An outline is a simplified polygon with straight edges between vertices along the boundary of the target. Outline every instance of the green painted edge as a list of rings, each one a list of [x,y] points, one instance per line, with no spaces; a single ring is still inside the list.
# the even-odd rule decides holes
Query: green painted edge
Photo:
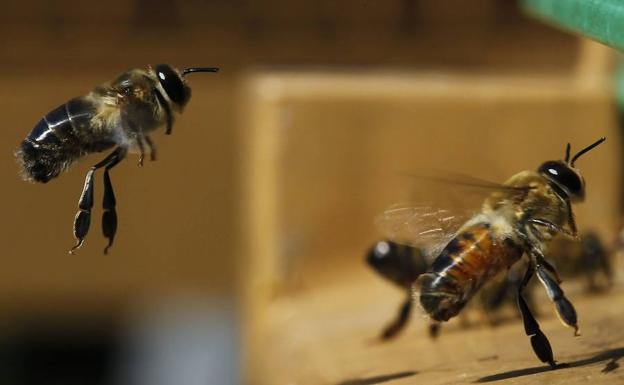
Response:
[[[620,110],[624,109],[624,58],[623,54],[618,56],[617,64],[614,75],[614,94],[617,105]]]
[[[565,29],[593,39],[620,50],[624,50],[624,0],[522,0],[521,4],[525,11],[537,18]]]

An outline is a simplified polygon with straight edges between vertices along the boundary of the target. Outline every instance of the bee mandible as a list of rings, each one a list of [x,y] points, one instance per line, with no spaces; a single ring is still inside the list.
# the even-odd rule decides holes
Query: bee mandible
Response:
[[[603,142],[606,138],[602,138],[577,153],[570,159],[570,144],[566,145],[565,160],[546,161],[535,171],[523,171],[514,175],[501,185],[497,185],[483,203],[480,211],[451,232],[446,226],[455,222],[431,215],[436,221],[433,228],[427,228],[420,223],[420,228],[405,221],[405,216],[395,209],[387,212],[382,220],[391,221],[398,219],[404,224],[409,225],[416,244],[419,234],[428,236],[437,230],[440,234],[452,233],[452,238],[437,255],[428,272],[417,278],[420,287],[419,302],[432,321],[442,322],[456,316],[481,287],[493,277],[521,260],[524,254],[528,257],[528,266],[517,291],[517,303],[522,316],[525,330],[537,357],[554,368],[556,364],[550,344],[532,313],[523,295],[523,290],[535,274],[544,287],[561,321],[578,335],[577,313],[559,285],[561,281],[555,269],[545,258],[547,243],[557,234],[577,238],[578,232],[571,204],[583,201],[585,197],[585,182],[579,170],[574,167],[577,159]]]
[[[112,152],[88,171],[79,201],[79,210],[75,217],[73,231],[77,243],[71,248],[70,253],[81,247],[89,230],[94,188],[94,174],[97,169],[104,168],[103,181],[104,185],[102,226],[104,235],[108,240],[104,253],[112,246],[117,228],[116,201],[109,173],[112,168],[125,158],[129,150],[137,149],[139,153],[139,166],[143,165],[146,147],[150,150],[150,160],[156,160],[156,148],[149,134],[161,126],[166,126],[166,134],[171,134],[175,113],[181,113],[191,97],[191,90],[186,81],[186,75],[197,72],[217,72],[218,68],[206,67],[185,69],[180,71],[167,64],[160,64],[153,67],[131,69],[123,73],[111,82],[95,87],[89,94],[72,99],[45,115],[22,142],[16,154],[24,179],[35,182],[46,183],[67,169],[80,158],[89,154],[115,148]]]

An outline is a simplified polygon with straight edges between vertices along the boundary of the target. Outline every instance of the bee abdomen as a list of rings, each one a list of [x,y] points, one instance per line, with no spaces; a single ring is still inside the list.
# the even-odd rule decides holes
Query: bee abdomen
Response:
[[[489,279],[505,268],[510,266],[521,257],[523,251],[506,241],[496,242],[488,224],[484,223],[470,227],[453,238],[436,259],[433,264],[430,272],[422,276],[420,280],[421,286],[420,303],[433,320],[446,321],[458,313],[482,285]]]
[[[421,285],[420,303],[423,308],[432,319],[439,322],[448,320],[459,313],[459,311],[463,308],[467,301],[462,299],[463,295],[461,289],[453,279],[445,275],[437,273],[427,273],[420,276],[419,281]]]
[[[58,107],[47,114],[40,120],[27,137],[23,141],[16,155],[23,168],[23,174],[26,179],[45,183],[57,176],[81,156],[89,152],[85,142],[81,137],[81,132],[88,132],[91,119],[94,113],[92,105],[81,98],[76,98]]]

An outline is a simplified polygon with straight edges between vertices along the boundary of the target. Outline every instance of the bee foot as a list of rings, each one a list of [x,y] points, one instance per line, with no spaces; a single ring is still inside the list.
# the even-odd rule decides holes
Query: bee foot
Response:
[[[67,252],[71,255],[75,255],[75,250],[76,250],[81,247],[84,241],[84,239],[81,239],[77,241],[77,243]]]
[[[102,219],[102,227],[104,236],[108,239],[108,244],[104,250],[104,254],[107,254],[109,249],[113,244],[117,228],[117,216],[116,211],[113,207],[113,209],[108,209],[104,211]]]

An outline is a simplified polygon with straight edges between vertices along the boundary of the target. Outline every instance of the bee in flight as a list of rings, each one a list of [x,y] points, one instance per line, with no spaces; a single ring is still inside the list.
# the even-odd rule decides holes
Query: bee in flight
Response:
[[[191,90],[186,81],[186,75],[196,72],[217,72],[219,68],[188,68],[180,71],[167,64],[160,64],[153,67],[131,69],[121,74],[113,81],[96,87],[87,95],[72,99],[45,115],[22,142],[16,153],[25,180],[46,183],[57,176],[80,158],[91,153],[100,152],[114,148],[112,152],[88,171],[79,201],[79,208],[74,221],[74,235],[77,243],[71,249],[70,254],[82,245],[89,230],[94,188],[94,174],[97,169],[104,168],[103,181],[104,185],[102,226],[104,235],[108,240],[104,253],[112,246],[117,227],[116,201],[109,173],[112,168],[125,158],[129,150],[138,150],[140,167],[148,147],[151,160],[156,160],[156,149],[149,134],[161,126],[166,126],[166,134],[171,134],[175,113],[181,113],[191,96]]]
[[[395,207],[387,210],[380,219],[380,224],[390,238],[400,241],[402,230],[414,246],[419,246],[419,240],[430,242],[435,239],[448,241],[440,252],[434,252],[436,256],[429,270],[418,278],[420,304],[432,321],[437,322],[447,321],[458,314],[483,285],[496,275],[520,261],[525,254],[529,264],[517,290],[517,303],[522,316],[525,330],[537,357],[554,368],[556,364],[550,343],[540,328],[523,295],[523,291],[535,273],[543,285],[561,321],[578,335],[577,315],[573,306],[560,287],[560,280],[556,270],[545,258],[547,244],[557,233],[576,239],[578,234],[571,203],[583,202],[585,195],[585,182],[579,170],[574,167],[577,159],[603,142],[606,138],[602,138],[575,154],[570,160],[570,144],[566,146],[565,160],[546,161],[535,171],[523,171],[514,175],[501,185],[490,184],[481,186],[491,188],[491,192],[482,205],[481,210],[457,227],[458,219],[449,214],[448,210],[426,210],[416,207]]]

